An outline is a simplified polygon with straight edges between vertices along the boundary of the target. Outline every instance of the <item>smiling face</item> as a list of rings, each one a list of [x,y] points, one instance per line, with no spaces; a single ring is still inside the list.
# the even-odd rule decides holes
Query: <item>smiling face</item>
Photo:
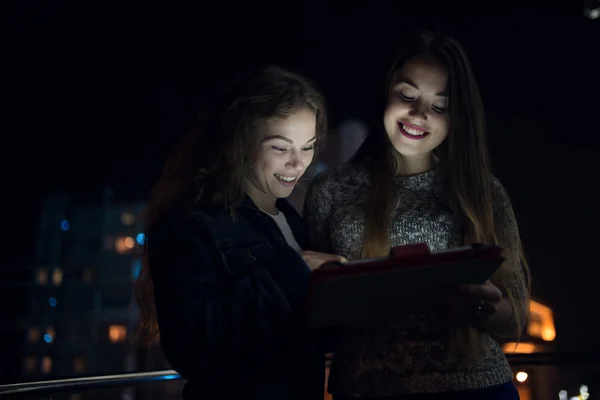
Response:
[[[384,114],[384,125],[392,146],[401,157],[405,164],[411,166],[411,170],[418,172],[430,168],[432,153],[447,137],[449,128],[447,86],[448,74],[445,68],[433,58],[428,56],[420,56],[411,59],[402,66],[394,76],[389,91],[387,104]]]
[[[246,192],[258,207],[266,211],[274,211],[275,201],[279,198],[286,198],[291,194],[296,184],[309,166],[313,159],[316,140],[316,116],[313,111],[303,108],[286,118],[273,120],[263,124],[260,133],[262,137],[262,142],[254,165],[247,174]]]

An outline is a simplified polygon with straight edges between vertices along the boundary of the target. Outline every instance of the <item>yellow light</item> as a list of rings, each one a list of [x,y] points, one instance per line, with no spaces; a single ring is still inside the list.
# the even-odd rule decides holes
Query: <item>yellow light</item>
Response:
[[[61,285],[63,278],[63,272],[61,268],[55,268],[52,275],[52,279],[55,286],[57,286]]]
[[[125,240],[125,245],[128,249],[132,249],[134,247],[135,243],[133,238],[131,237],[126,237]]]
[[[125,236],[127,237],[119,237],[115,242],[115,248],[118,253],[123,254],[134,248],[135,244],[135,242],[133,238],[129,236]]]
[[[548,307],[531,299],[530,304],[530,316],[527,330],[529,335],[535,337],[543,339],[545,341],[553,341],[556,337],[556,333],[554,323],[552,310]]]
[[[522,382],[526,381],[528,377],[528,374],[525,372],[521,372],[523,371],[516,373],[516,377],[517,381]]]
[[[524,342],[517,343],[515,342],[508,342],[503,345],[503,351],[506,353],[533,354],[536,350],[536,347],[534,343]]]
[[[50,373],[52,369],[52,358],[51,358],[48,356],[44,356],[42,359],[42,366],[41,368],[43,373],[46,374]]]
[[[541,336],[544,341],[552,341],[556,338],[556,334],[555,330],[553,326],[548,325],[543,328]]]
[[[123,342],[126,338],[127,334],[127,330],[125,326],[121,325],[111,325],[109,328],[109,339],[112,343]]]
[[[37,283],[42,286],[46,284],[48,280],[48,273],[46,269],[38,269],[37,272]]]
[[[73,371],[78,374],[84,373],[86,371],[87,365],[86,359],[82,357],[75,357],[73,360]]]
[[[29,328],[29,341],[32,343],[36,343],[40,338],[41,334],[39,328],[35,327],[31,327],[33,328]]]
[[[24,367],[26,371],[31,372],[35,370],[36,366],[36,358],[32,356],[29,356],[24,359]]]
[[[130,226],[134,224],[135,222],[135,217],[132,213],[128,212],[123,212],[121,215],[121,220],[122,224],[126,226]]]

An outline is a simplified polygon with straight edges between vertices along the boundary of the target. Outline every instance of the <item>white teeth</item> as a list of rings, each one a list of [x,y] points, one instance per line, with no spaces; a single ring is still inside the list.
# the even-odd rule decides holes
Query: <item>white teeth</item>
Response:
[[[411,128],[408,127],[403,124],[402,123],[403,130],[412,135],[417,135],[419,136],[424,134],[426,132],[424,131],[418,130]]]
[[[275,175],[277,178],[286,182],[292,182],[296,180],[296,177],[287,177],[275,174]]]

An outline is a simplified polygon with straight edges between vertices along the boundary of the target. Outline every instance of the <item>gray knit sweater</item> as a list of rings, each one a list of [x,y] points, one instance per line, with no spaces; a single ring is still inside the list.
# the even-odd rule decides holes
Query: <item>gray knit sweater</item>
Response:
[[[459,362],[449,351],[446,339],[453,323],[442,312],[426,311],[415,311],[398,320],[392,320],[364,329],[345,329],[337,341],[330,374],[329,391],[336,396],[350,398],[379,397],[412,393],[444,392],[483,388],[507,382],[512,379],[512,373],[500,345],[485,332],[481,332],[489,349],[489,355],[471,363]],[[354,166],[344,166],[324,172],[315,178],[307,195],[304,213],[311,246],[316,250],[342,255],[351,260],[360,258],[363,237],[364,219],[362,208],[369,183],[368,175],[365,170]],[[441,199],[434,170],[417,175],[395,178],[399,192],[399,202],[390,226],[391,246],[396,246],[425,242],[432,251],[459,246],[462,239],[456,234],[454,217]],[[494,178],[494,206],[498,237],[506,252],[507,262],[520,266],[518,258],[519,235],[510,201],[502,185]],[[520,275],[512,280],[516,296],[526,297],[526,290]]]

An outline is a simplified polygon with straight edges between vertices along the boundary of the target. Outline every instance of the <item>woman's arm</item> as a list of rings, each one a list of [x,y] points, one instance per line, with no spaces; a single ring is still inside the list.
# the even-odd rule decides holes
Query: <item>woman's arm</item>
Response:
[[[494,219],[497,237],[503,249],[503,256],[505,260],[493,280],[502,295],[501,300],[496,304],[494,312],[479,325],[492,335],[499,338],[517,338],[521,333],[528,317],[529,305],[529,291],[526,270],[521,259],[522,250],[519,229],[510,199],[504,187],[495,177],[493,183],[494,207]]]
[[[495,315],[492,316],[484,327],[493,335],[504,338],[517,337],[521,334],[528,316],[530,295],[527,269],[522,260],[522,247],[518,225],[510,199],[505,188],[497,179],[493,177],[494,211],[494,218],[497,237],[503,249],[503,256],[505,260],[501,267],[497,282],[498,287],[503,294],[503,298]],[[509,300],[509,294],[512,299],[512,304]]]
[[[498,304],[495,313],[488,318],[485,322],[481,324],[481,327],[487,331],[493,336],[499,338],[513,338],[519,335],[517,320],[515,313],[518,313],[518,317],[522,325],[527,317],[528,308],[527,303],[522,301],[517,301],[514,308],[505,296]]]
[[[494,219],[497,238],[503,249],[503,256],[505,260],[492,280],[482,285],[462,285],[455,291],[444,297],[444,306],[458,319],[470,325],[484,329],[496,338],[515,338],[520,335],[527,319],[529,307],[529,291],[525,269],[521,262],[521,242],[517,224],[510,200],[502,184],[495,177],[493,182],[494,198]]]
[[[491,283],[491,281],[481,285],[474,284],[462,285],[455,291],[444,297],[444,307],[459,320],[473,326],[484,329],[493,336],[499,338],[513,338],[519,335],[519,320],[521,327],[527,315],[528,303],[517,299],[514,308],[509,300],[498,287]]]

